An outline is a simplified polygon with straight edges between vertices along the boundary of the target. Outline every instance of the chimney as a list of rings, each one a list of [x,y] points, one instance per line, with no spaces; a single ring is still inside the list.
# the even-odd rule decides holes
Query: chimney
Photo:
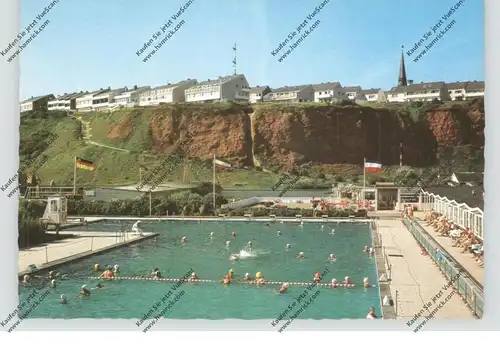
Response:
[[[133,90],[135,90],[139,89],[138,88],[137,84],[136,86],[135,84],[133,88],[135,89]]]
[[[408,80],[408,84],[411,85],[414,83],[414,80]]]

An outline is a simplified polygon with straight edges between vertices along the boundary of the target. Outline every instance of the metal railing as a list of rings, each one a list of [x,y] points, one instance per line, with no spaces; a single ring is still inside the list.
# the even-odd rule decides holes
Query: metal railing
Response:
[[[483,286],[477,281],[450,256],[431,236],[427,234],[423,228],[416,222],[405,218],[403,221],[406,227],[422,247],[428,252],[429,256],[433,259],[449,281],[453,281],[452,285],[461,296],[474,315],[480,319],[483,315],[484,305]],[[439,252],[445,252],[447,256],[444,256]]]

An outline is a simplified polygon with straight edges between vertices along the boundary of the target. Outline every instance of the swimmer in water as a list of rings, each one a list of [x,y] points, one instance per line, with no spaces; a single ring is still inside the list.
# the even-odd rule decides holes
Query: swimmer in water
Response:
[[[221,280],[221,283],[227,285],[229,285],[231,283],[231,279],[229,275],[225,275],[223,280]]]
[[[278,236],[281,235],[281,231],[278,230],[277,233]]]
[[[301,227],[303,227],[304,223],[302,220],[299,225]]]
[[[288,249],[292,248],[291,247],[291,245],[290,244],[286,244],[285,248]]]
[[[199,280],[199,279],[196,273],[194,272],[193,272],[190,278],[190,280],[191,282]]]
[[[56,278],[56,272],[54,271],[50,271],[48,275],[49,279],[53,279]]]
[[[88,290],[86,285],[83,285],[81,288],[80,295],[85,296],[90,296],[91,294],[92,293]]]
[[[31,282],[31,279],[29,275],[25,275],[23,278],[23,282],[24,284],[28,284],[28,286]]]
[[[101,279],[112,279],[114,278],[114,274],[112,268],[110,267],[108,267],[100,276]]]
[[[251,251],[253,246],[252,243],[252,241],[250,241],[248,242],[246,247],[248,251]]]
[[[319,272],[315,272],[313,280],[313,282],[318,283],[321,281],[321,276]]]
[[[65,294],[61,294],[60,297],[60,304],[67,304],[67,299]]]
[[[281,219],[280,224],[284,224],[284,221],[282,220]]]
[[[53,278],[50,282],[50,287],[52,288],[56,288],[56,280],[54,279]]]
[[[369,284],[369,280],[368,277],[365,277],[363,280],[363,282],[364,288],[368,288],[372,286]]]
[[[231,243],[230,241],[226,241],[226,247],[229,247]]]
[[[283,294],[287,292],[288,287],[288,283],[283,283],[280,288],[279,291],[280,294]]]
[[[336,260],[336,256],[335,258],[334,254],[330,254],[330,255],[327,261],[331,262],[335,262]]]
[[[346,276],[344,282],[344,284],[351,284],[351,280],[349,276]]]
[[[119,268],[120,268],[118,264],[115,264],[113,270],[114,273],[118,273],[119,272]]]
[[[336,288],[338,285],[338,283],[336,279],[334,277],[331,282],[331,286],[332,288]]]
[[[214,236],[214,232],[211,232],[210,235],[210,237],[213,237]]]
[[[235,237],[236,235],[237,234],[233,231],[231,235],[233,236],[231,237]]]
[[[98,283],[95,288],[91,288],[94,289],[102,289],[103,287],[104,286],[100,283]]]
[[[182,237],[181,242],[183,244],[187,243],[187,239],[184,235],[184,237]]]
[[[239,255],[235,254],[231,254],[229,258],[230,261],[234,262],[238,260],[239,260]]]
[[[321,225],[321,229],[323,232],[324,228],[324,225]]]
[[[375,312],[375,311],[374,307],[370,307],[369,313],[367,314],[366,318],[369,319],[376,319],[378,318]]]
[[[335,235],[335,229],[332,229],[330,234],[333,235]]]
[[[246,273],[245,274],[245,275],[243,279],[243,281],[252,281],[252,278],[248,272]]]
[[[369,253],[370,255],[374,255],[375,253],[374,248],[372,247],[369,248]]]
[[[363,252],[368,253],[369,251],[369,250],[368,246],[365,246],[363,250]]]
[[[161,274],[160,270],[157,268],[156,268],[152,271],[151,275],[155,278],[160,278],[162,277]]]
[[[230,269],[228,272],[229,277],[232,278],[233,278],[233,269]]]
[[[305,258],[304,253],[305,252],[300,252],[297,256],[296,254],[296,258],[299,259],[304,259]]]

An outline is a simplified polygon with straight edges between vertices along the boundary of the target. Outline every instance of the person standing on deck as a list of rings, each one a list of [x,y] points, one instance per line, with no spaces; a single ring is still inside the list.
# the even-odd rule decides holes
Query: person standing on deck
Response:
[[[140,220],[136,222],[132,225],[131,231],[141,236],[143,236],[143,232],[141,228],[140,227],[141,222]]]

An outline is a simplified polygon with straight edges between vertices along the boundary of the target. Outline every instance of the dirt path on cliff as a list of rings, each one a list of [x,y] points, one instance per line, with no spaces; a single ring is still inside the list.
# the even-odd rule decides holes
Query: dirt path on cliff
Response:
[[[92,128],[90,126],[90,122],[86,121],[84,121],[81,117],[71,116],[73,117],[78,121],[81,123],[82,127],[83,140],[87,143],[93,145],[101,147],[119,151],[130,153],[130,150],[122,149],[123,148],[114,147],[100,143],[91,140],[91,138],[92,134],[90,132]]]

